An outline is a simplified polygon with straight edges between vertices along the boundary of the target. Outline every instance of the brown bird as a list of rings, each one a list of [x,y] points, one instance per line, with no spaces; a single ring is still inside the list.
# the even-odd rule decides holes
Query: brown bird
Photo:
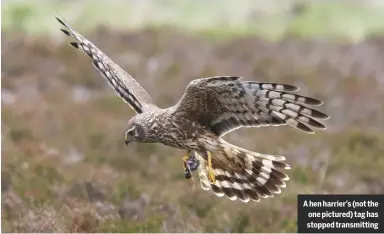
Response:
[[[70,45],[85,52],[92,60],[94,66],[115,90],[119,96],[138,113],[129,120],[125,133],[125,141],[127,145],[132,141],[144,143],[160,143],[172,147],[186,150],[186,154],[183,158],[187,178],[192,170],[197,169],[199,174],[201,187],[206,190],[212,189],[218,196],[226,196],[233,200],[238,198],[245,203],[250,200],[257,201],[261,198],[272,197],[274,193],[280,193],[289,177],[281,170],[291,168],[285,161],[285,157],[254,152],[235,146],[223,140],[222,136],[229,132],[242,127],[251,127],[289,125],[308,133],[314,133],[312,128],[327,129],[318,119],[328,120],[329,116],[307,106],[318,106],[324,103],[316,99],[293,94],[300,88],[291,85],[272,83],[261,83],[250,81],[243,81],[241,77],[235,76],[221,76],[196,79],[190,82],[186,89],[184,94],[177,104],[166,109],[157,107],[150,95],[144,90],[136,80],[115,63],[97,47],[72,28],[65,20],[56,18],[67,29],[61,29],[65,34],[76,39]]]

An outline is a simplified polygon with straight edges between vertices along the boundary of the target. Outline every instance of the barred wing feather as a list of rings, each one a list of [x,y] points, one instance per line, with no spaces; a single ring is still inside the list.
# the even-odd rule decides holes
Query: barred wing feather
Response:
[[[71,42],[70,45],[77,49],[79,49],[86,53],[92,60],[94,66],[115,90],[118,95],[138,113],[142,113],[146,107],[148,108],[154,105],[151,97],[141,85],[130,75],[114,62],[97,47],[79,33],[64,20],[56,17],[56,19],[67,29],[62,29],[60,30],[77,41]]]
[[[208,127],[218,136],[222,136],[235,129],[242,127],[251,127],[289,125],[308,133],[314,133],[313,128],[322,129],[327,129],[324,125],[317,120],[328,120],[329,116],[310,107],[322,105],[323,102],[313,98],[294,94],[299,88],[291,85],[272,83],[260,83],[249,81],[241,81],[241,77],[223,76],[218,77],[213,77],[197,79],[190,82],[183,96],[177,105],[175,105],[176,110],[182,110],[186,111],[188,115],[193,116],[201,124]]]

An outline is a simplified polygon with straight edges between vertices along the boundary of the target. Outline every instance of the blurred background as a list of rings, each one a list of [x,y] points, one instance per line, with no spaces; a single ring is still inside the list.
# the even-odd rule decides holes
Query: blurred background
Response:
[[[375,194],[384,192],[383,172],[384,164],[384,1],[362,0],[309,1],[279,0],[193,0],[82,1],[78,0],[56,1],[30,1],[2,0],[2,42],[1,104],[2,164],[1,173],[2,229],[8,232],[296,232],[297,194],[362,193]],[[216,197],[213,193],[201,190],[199,184],[192,191],[192,181],[184,179],[181,156],[183,151],[156,144],[136,144],[126,147],[123,141],[123,132],[129,118],[135,114],[115,93],[93,67],[88,57],[67,45],[68,39],[60,30],[56,10],[81,33],[93,42],[144,86],[162,108],[177,103],[189,81],[195,78],[222,75],[238,75],[254,81],[287,83],[301,87],[300,93],[326,101],[320,109],[332,117],[326,124],[329,129],[309,136],[290,127],[278,127],[242,129],[224,136],[227,141],[253,151],[285,155],[292,168],[289,172],[290,179],[282,194],[258,203],[247,203]]]

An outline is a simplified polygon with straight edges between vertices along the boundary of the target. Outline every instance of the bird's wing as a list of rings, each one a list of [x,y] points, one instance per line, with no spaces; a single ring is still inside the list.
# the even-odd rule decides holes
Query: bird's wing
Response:
[[[114,62],[97,47],[79,33],[64,20],[57,17],[55,18],[67,29],[61,29],[65,34],[74,38],[77,42],[71,42],[70,45],[77,49],[79,49],[86,53],[92,60],[94,66],[102,75],[114,89],[118,95],[138,113],[142,113],[147,108],[154,105],[151,97],[141,85],[130,75]]]
[[[175,115],[184,115],[206,127],[219,136],[221,136],[235,129],[242,127],[255,127],[272,125],[275,126],[287,124],[308,133],[313,133],[312,128],[327,129],[324,125],[316,120],[321,119],[328,119],[329,116],[307,106],[320,106],[323,102],[316,99],[289,93],[297,91],[300,88],[290,85],[272,83],[260,83],[249,81],[241,81],[241,77],[223,76],[218,76],[193,80],[189,83],[183,96],[180,100],[173,108]]]

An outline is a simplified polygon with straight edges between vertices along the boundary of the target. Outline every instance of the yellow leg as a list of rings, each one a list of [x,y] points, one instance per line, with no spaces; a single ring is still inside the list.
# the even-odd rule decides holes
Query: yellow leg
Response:
[[[183,166],[184,170],[186,170],[187,169],[186,164],[186,163],[190,156],[189,157],[189,153],[187,150],[186,154],[182,157],[183,163],[184,161]]]
[[[214,184],[216,182],[215,177],[214,170],[213,172],[212,165],[212,156],[211,152],[207,152],[208,154],[208,177],[211,182],[212,183]]]

